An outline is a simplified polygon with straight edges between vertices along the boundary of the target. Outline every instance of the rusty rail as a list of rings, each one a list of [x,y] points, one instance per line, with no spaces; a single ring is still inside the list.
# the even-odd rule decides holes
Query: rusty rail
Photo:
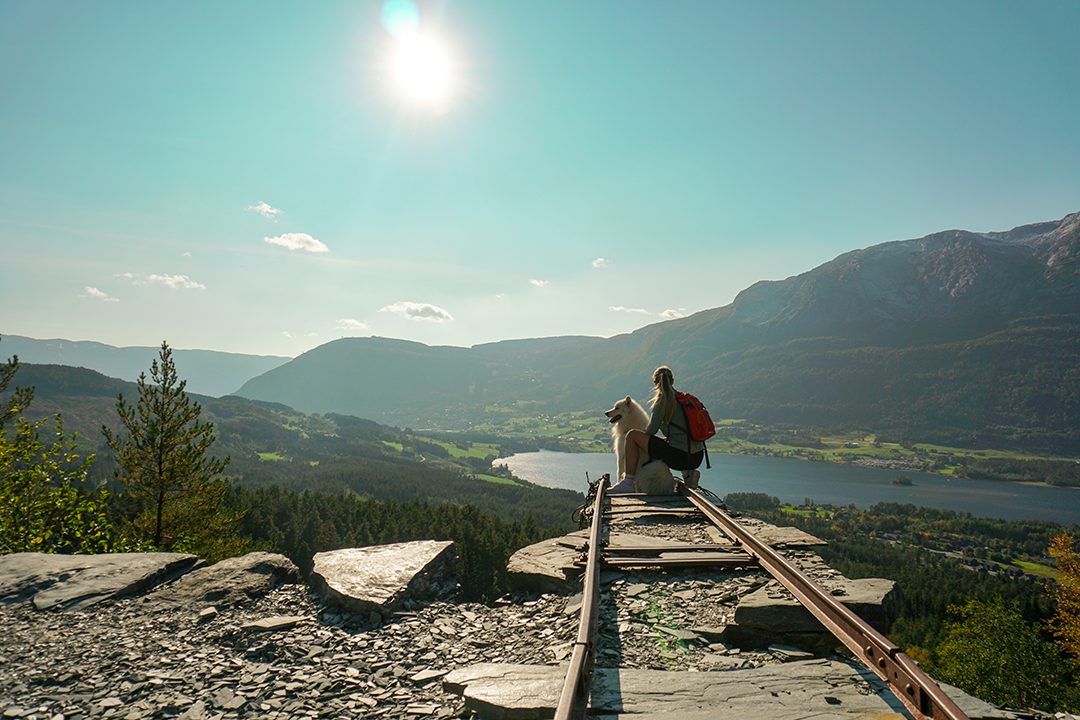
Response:
[[[595,662],[595,641],[598,618],[600,585],[599,581],[601,540],[601,531],[604,513],[603,506],[610,483],[610,476],[606,474],[598,481],[589,538],[578,634],[573,648],[569,666],[555,714],[555,720],[580,720],[586,715]]]
[[[768,545],[759,539],[708,500],[700,492],[679,483],[679,491],[726,534],[752,556],[857,657],[878,676],[888,684],[896,696],[918,720],[969,720],[965,714],[917,664],[898,647],[871,627]]]

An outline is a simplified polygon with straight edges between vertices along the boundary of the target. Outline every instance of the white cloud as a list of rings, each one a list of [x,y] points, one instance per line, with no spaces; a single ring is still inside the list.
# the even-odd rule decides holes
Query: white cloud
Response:
[[[503,293],[499,293],[495,295],[496,298],[500,300],[505,299],[506,295]]]
[[[353,319],[341,319],[337,321],[339,324],[335,329],[339,330],[358,331],[368,329],[368,325],[364,322]]]
[[[185,275],[163,275],[151,274],[147,275],[131,273],[130,272],[121,274],[117,276],[128,280],[137,285],[152,284],[159,284],[174,289],[206,289],[204,285],[192,280]]]
[[[629,308],[621,306],[610,306],[609,309],[610,311],[632,313],[648,315],[651,314],[646,309]]]
[[[262,215],[267,218],[275,221],[275,215],[282,213],[282,210],[274,208],[266,203],[261,201],[256,205],[247,207],[245,210],[252,210]]]
[[[189,252],[185,252],[181,255],[184,257],[191,257],[191,253]]]
[[[686,308],[682,308],[677,310],[673,309],[669,309],[664,311],[660,313],[660,316],[666,319],[675,319],[685,317]]]
[[[300,249],[306,250],[310,252],[328,252],[328,247],[320,241],[305,233],[285,233],[277,237],[264,237],[264,241],[270,244],[279,245],[288,248],[290,251]]]
[[[549,284],[549,281],[540,280],[536,279],[530,279],[529,283],[537,287],[543,287]]]
[[[454,320],[450,313],[443,309],[426,303],[417,303],[405,301],[386,306],[380,309],[380,312],[389,312],[398,314],[410,320],[441,322]]]
[[[591,265],[593,269],[607,267],[611,264],[607,260],[599,256],[596,260],[592,261]]]
[[[291,339],[295,339],[296,336],[291,333],[287,331],[283,331],[282,334],[285,337]]]
[[[119,298],[112,298],[106,293],[96,288],[89,286],[85,286],[85,294],[79,296],[82,297],[89,297],[99,299],[108,302],[119,302]]]

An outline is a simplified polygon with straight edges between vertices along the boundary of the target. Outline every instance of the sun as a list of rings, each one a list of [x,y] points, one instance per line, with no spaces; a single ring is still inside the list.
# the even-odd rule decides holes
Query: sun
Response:
[[[400,87],[409,97],[422,102],[436,102],[445,98],[450,89],[451,81],[450,64],[446,55],[436,42],[429,37],[418,34],[411,34],[399,40],[397,51],[393,59],[393,72]]]

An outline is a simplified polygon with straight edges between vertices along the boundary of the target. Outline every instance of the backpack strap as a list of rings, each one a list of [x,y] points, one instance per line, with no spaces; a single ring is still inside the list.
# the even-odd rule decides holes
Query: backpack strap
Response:
[[[689,427],[684,427],[675,422],[673,418],[670,424],[683,431],[687,441],[687,456],[691,455],[691,444],[693,440]],[[702,443],[705,461],[707,469],[711,469],[711,466],[708,455],[707,445],[705,441],[699,441]],[[686,411],[680,402],[678,406],[682,409],[685,418]],[[686,425],[690,425],[688,421]]]

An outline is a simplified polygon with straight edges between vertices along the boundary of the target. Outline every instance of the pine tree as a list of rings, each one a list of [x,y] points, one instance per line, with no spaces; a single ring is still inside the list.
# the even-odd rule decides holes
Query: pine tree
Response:
[[[136,523],[156,548],[196,551],[199,545],[226,536],[238,517],[225,512],[222,503],[228,488],[225,481],[218,478],[230,462],[211,456],[208,451],[215,440],[212,423],[199,421],[202,407],[185,393],[186,381],[179,380],[169,345],[163,341],[159,358],[152,362],[150,383],[143,372],[137,380],[139,398],[136,407],[131,407],[120,393],[117,402],[117,411],[127,431],[127,438],[116,435],[107,427],[102,428],[108,446],[117,453],[117,479],[126,485],[130,492],[148,502],[148,510]]]
[[[28,408],[34,397],[34,386],[26,388],[16,388],[9,399],[0,406],[0,427]],[[18,356],[16,355],[0,366],[0,394],[4,394],[19,368]]]

